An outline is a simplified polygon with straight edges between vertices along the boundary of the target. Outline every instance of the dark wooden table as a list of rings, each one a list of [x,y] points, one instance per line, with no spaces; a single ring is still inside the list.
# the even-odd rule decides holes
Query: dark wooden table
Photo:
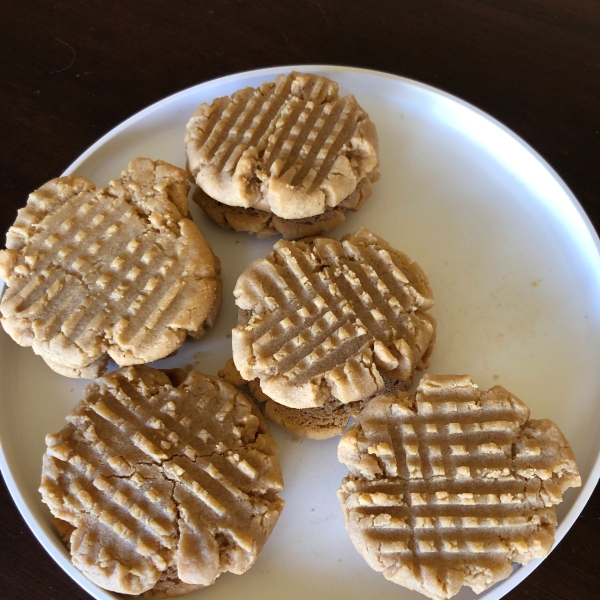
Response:
[[[2,1],[0,47],[0,231],[6,231],[30,191],[59,174],[97,138],[140,109],[179,90],[216,77],[266,66],[308,63],[350,65],[386,71],[431,84],[467,100],[500,120],[533,146],[553,166],[578,198],[598,230],[600,226],[600,6],[599,0],[374,0],[358,2],[351,0],[213,0],[209,2],[178,0],[140,0],[67,2],[63,0]],[[600,492],[598,488],[572,529],[551,556],[507,597],[511,600],[534,598],[585,600],[600,598],[600,572],[597,559],[600,539]],[[89,598],[54,563],[30,533],[3,485],[0,490],[0,507],[3,523],[0,539],[0,598],[66,600]]]

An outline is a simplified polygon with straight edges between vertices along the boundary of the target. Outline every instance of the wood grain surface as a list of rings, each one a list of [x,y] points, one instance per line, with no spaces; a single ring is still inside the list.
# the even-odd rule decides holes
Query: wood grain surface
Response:
[[[483,109],[519,134],[549,162],[579,199],[598,231],[600,224],[600,0],[592,0],[348,0],[213,0],[209,2],[178,0],[87,0],[81,3],[58,0],[1,0],[0,39],[0,232],[8,229],[30,191],[56,176],[103,134],[147,105],[187,87],[231,73],[270,66],[307,63],[349,65],[390,72],[434,85]],[[507,596],[508,600],[537,599],[592,600],[600,597],[600,571],[597,560],[600,538],[600,492],[598,488],[571,531],[539,568]],[[1,530],[0,598],[19,600],[70,600],[91,598],[58,568],[28,530],[3,484],[0,490]]]

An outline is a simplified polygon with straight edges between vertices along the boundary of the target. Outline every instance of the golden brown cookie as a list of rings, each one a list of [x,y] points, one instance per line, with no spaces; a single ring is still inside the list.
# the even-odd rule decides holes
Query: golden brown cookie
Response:
[[[434,343],[436,323],[427,311],[434,305],[427,278],[418,265],[364,228],[355,233],[344,236],[340,242],[325,237],[295,242],[278,241],[270,255],[251,264],[238,279],[234,292],[239,309],[237,326],[232,333],[233,359],[243,378],[248,381],[258,378],[263,392],[280,404],[293,408],[312,408],[322,406],[331,396],[343,404],[361,401],[385,390],[384,375],[409,387],[415,369],[425,369]]]
[[[222,572],[244,573],[253,563],[278,520],[284,502],[276,496],[283,484],[274,442],[259,409],[237,389],[219,379],[192,371],[188,376],[181,370],[164,372],[141,366],[125,368],[100,378],[87,387],[85,397],[67,418],[68,424],[59,434],[47,435],[40,492],[58,523],[60,533],[69,545],[74,565],[96,584],[111,591],[160,597],[175,596],[212,584]]]
[[[529,560],[546,556],[552,547],[557,523],[555,505],[561,502],[564,490],[582,484],[572,451],[553,421],[529,419],[529,408],[499,385],[481,392],[468,376],[423,375],[415,396],[405,393],[383,396],[372,401],[340,440],[338,455],[350,472],[338,492],[346,527],[354,545],[372,568],[383,573],[387,579],[438,600],[454,596],[464,584],[479,593],[512,573],[512,563],[526,564]]]
[[[31,347],[58,373],[72,377],[94,377],[105,372],[109,356],[120,366],[150,362],[164,357],[177,350],[189,335],[198,338],[215,322],[221,303],[220,263],[188,215],[186,171],[163,162],[139,158],[131,162],[120,178],[100,189],[83,177],[70,176],[54,179],[32,193],[7,235],[7,249],[0,252],[0,275],[8,284],[0,305],[3,327],[18,344]]]
[[[322,214],[347,200],[365,180],[375,181],[378,167],[378,141],[375,127],[353,96],[338,97],[338,84],[326,78],[310,74],[291,73],[279,76],[255,89],[248,87],[228,97],[218,98],[211,104],[202,104],[188,122],[185,143],[189,169],[196,183],[212,199],[230,206],[256,209],[284,219],[304,219]]]
[[[262,239],[281,234],[285,240],[293,240],[320,235],[327,232],[331,232],[345,220],[345,211],[350,210],[354,212],[358,211],[372,194],[371,177],[366,177],[358,184],[357,189],[340,204],[333,208],[329,208],[323,213],[319,215],[302,219],[283,219],[271,213],[250,208],[234,207],[218,202],[209,196],[199,186],[194,190],[192,198],[214,222],[224,229],[256,234],[257,238]],[[378,176],[378,170],[372,177]]]

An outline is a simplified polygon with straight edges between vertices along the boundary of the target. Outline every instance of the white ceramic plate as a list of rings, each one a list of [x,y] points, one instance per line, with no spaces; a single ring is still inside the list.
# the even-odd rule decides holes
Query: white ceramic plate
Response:
[[[430,278],[436,302],[433,312],[439,325],[430,373],[470,373],[482,389],[500,383],[529,404],[534,418],[549,417],[558,424],[573,447],[584,483],[583,488],[568,491],[558,511],[560,522],[556,539],[561,539],[580,513],[599,478],[600,369],[600,241],[578,202],[553,170],[517,136],[481,111],[439,90],[396,76],[351,68],[296,66],[337,80],[343,93],[353,93],[379,129],[382,177],[362,211],[350,215],[335,236],[366,226],[418,262]],[[344,529],[335,491],[346,471],[336,460],[336,439],[323,442],[300,440],[273,426],[286,485],[283,495],[287,503],[279,522],[255,566],[241,577],[226,573],[213,586],[189,596],[190,600],[343,598],[416,599],[422,596],[394,585],[370,569],[353,548]],[[69,380],[54,373],[31,350],[18,347],[2,332],[0,336],[0,413],[1,467],[12,496],[32,531],[60,566],[97,600],[115,597],[95,586],[73,568],[38,493],[45,434],[62,429],[65,416],[81,396],[86,381]],[[117,176],[129,160],[141,155],[185,166],[183,143],[186,122],[200,103],[269,80],[293,67],[279,67],[230,76],[185,90],[138,113],[98,141],[65,171],[85,176],[101,186]],[[236,320],[232,292],[237,277],[250,261],[268,254],[274,242],[221,230],[193,208],[196,221],[223,264],[225,303],[216,327],[201,342],[188,342],[176,357],[155,363],[160,366],[192,366],[214,375],[231,355],[229,333]],[[540,563],[534,561],[482,595],[487,599],[501,598]],[[459,599],[475,597],[469,589],[462,589]]]

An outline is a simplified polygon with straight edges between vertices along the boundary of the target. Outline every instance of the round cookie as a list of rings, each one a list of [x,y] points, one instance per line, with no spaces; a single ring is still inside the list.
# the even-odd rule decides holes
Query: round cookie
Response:
[[[327,209],[323,214],[303,219],[283,219],[271,213],[257,210],[252,208],[234,207],[218,202],[209,196],[199,186],[194,190],[192,198],[214,222],[224,229],[256,234],[257,238],[264,239],[280,234],[287,240],[293,240],[320,235],[332,231],[345,220],[345,211],[350,210],[354,212],[358,211],[372,194],[371,181],[376,181],[370,177],[379,177],[379,171],[363,179],[353,193],[336,207]]]
[[[532,559],[546,556],[552,547],[557,523],[555,505],[561,502],[564,490],[582,484],[571,448],[553,421],[529,419],[530,411],[521,401],[500,386],[481,392],[468,376],[436,376],[425,374],[413,396],[406,393],[383,396],[372,401],[340,440],[337,455],[350,471],[338,492],[346,528],[354,545],[370,566],[391,581],[422,593],[436,600],[451,598],[464,584],[479,593],[511,574],[513,562],[525,564]]]
[[[238,309],[238,325],[232,332],[233,359],[244,380],[251,381],[258,377],[263,392],[280,404],[293,408],[311,408],[323,406],[330,396],[344,404],[361,401],[383,392],[386,386],[384,376],[409,388],[414,370],[426,368],[435,338],[435,320],[427,313],[434,303],[427,278],[417,264],[365,228],[344,236],[340,242],[325,237],[295,242],[279,241],[270,255],[251,264],[238,279],[234,292]]]
[[[68,425],[57,434],[47,436],[40,491],[58,524],[61,536],[68,542],[74,565],[96,584],[111,591],[157,597],[176,596],[212,584],[221,573],[228,571],[239,574],[251,567],[276,523],[284,503],[277,496],[283,485],[279,464],[275,457],[276,445],[258,408],[237,389],[219,379],[192,371],[188,376],[181,369],[164,372],[143,366],[126,368],[100,378],[86,388],[85,397],[67,418]]]
[[[303,219],[319,216],[347,200],[352,205],[351,195],[361,186],[370,185],[378,176],[378,141],[375,126],[351,95],[338,98],[338,84],[326,78],[310,74],[292,73],[278,76],[272,83],[264,83],[258,88],[245,88],[228,97],[218,98],[211,104],[202,104],[188,122],[185,144],[189,170],[197,185],[211,198],[220,203],[234,207],[251,208],[288,220]],[[243,215],[236,215],[238,222]]]
[[[0,305],[3,327],[19,345],[30,346],[57,372],[65,376],[93,378],[105,372],[109,357],[121,366],[150,362],[165,357],[178,349],[189,335],[199,339],[215,321],[221,306],[220,263],[189,217],[187,197],[189,189],[185,171],[161,161],[138,158],[131,162],[120,178],[100,189],[83,177],[70,176],[54,179],[32,193],[7,235],[7,249],[0,252],[0,275],[8,284]]]

